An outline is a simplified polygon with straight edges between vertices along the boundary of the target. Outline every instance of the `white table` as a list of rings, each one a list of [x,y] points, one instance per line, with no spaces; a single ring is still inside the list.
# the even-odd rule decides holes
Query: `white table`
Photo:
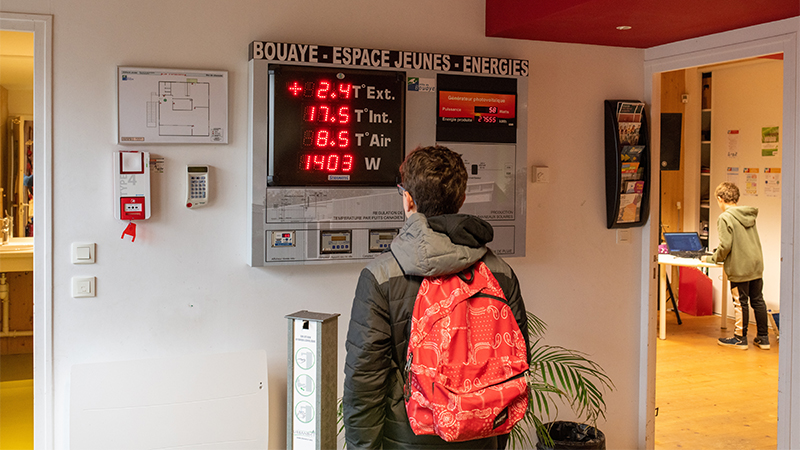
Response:
[[[668,266],[677,266],[701,268],[723,268],[722,264],[707,263],[694,258],[682,258],[667,254],[658,254],[658,260],[660,276],[659,309],[659,338],[663,340],[666,339],[666,302],[667,298],[666,291],[667,279],[666,275]],[[721,329],[727,329],[728,283],[727,277],[724,270],[722,270],[722,291],[721,314]],[[673,295],[676,291],[673,286]]]

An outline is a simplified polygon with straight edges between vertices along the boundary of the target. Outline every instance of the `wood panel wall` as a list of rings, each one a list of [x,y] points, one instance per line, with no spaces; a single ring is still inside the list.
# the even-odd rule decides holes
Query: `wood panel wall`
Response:
[[[7,272],[6,276],[9,287],[9,331],[33,331],[33,272]],[[14,354],[33,353],[33,336],[25,336],[21,337],[0,337],[0,355]],[[0,309],[0,320],[2,317],[2,309]]]

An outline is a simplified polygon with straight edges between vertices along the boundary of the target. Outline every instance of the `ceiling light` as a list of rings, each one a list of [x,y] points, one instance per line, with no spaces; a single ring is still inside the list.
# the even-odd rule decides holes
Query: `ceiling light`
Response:
[[[617,26],[616,29],[622,31],[629,30],[633,27],[629,26]]]

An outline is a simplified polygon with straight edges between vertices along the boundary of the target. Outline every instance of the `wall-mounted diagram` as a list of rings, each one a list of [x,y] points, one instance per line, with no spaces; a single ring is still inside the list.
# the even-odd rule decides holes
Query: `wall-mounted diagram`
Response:
[[[188,70],[118,67],[118,143],[203,143],[222,144],[227,143],[227,119],[228,115],[227,92],[227,71],[192,71]]]
[[[198,82],[194,80],[188,80],[183,82],[171,81],[162,81],[158,83],[159,91],[151,93],[151,98],[147,105],[147,128],[157,128],[159,136],[209,136],[210,130],[210,84],[206,82]]]

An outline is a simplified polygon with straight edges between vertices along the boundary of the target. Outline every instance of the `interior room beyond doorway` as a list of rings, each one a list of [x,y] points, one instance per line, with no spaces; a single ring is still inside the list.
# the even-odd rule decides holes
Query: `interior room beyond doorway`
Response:
[[[781,165],[781,137],[783,86],[782,54],[661,73],[661,115],[679,115],[681,125],[676,138],[680,143],[678,156],[664,153],[666,135],[661,138],[662,160],[659,219],[662,231],[697,231],[711,252],[718,244],[716,221],[720,211],[713,197],[714,188],[723,181],[735,181],[741,192],[739,204],[759,207],[758,226],[764,257],[764,297],[772,312],[780,312]],[[776,329],[770,329],[771,349],[765,352],[750,344],[749,352],[737,352],[717,345],[716,339],[733,335],[733,326],[719,329],[722,296],[721,269],[709,269],[713,316],[693,316],[680,309],[680,278],[677,270],[669,277],[679,302],[680,326],[673,311],[667,313],[668,340],[658,342],[656,354],[656,405],[661,415],[655,418],[656,449],[700,446],[704,448],[728,448],[708,430],[703,432],[681,422],[699,424],[689,417],[702,411],[702,416],[715,418],[715,423],[740,444],[737,448],[774,448],[777,444],[777,400],[778,350]],[[724,392],[726,397],[744,399],[737,410],[725,409],[724,402],[713,399],[713,392]],[[757,420],[739,420],[738,409],[763,411]],[[738,381],[758,377],[754,392],[744,392]],[[694,401],[672,402],[668,399],[677,393]],[[747,374],[753,359],[758,357],[757,374]],[[706,434],[708,442],[700,444],[697,433]],[[728,317],[733,316],[733,307],[729,304]],[[750,342],[754,336],[754,327],[750,327]],[[669,164],[671,157],[680,164]],[[675,360],[675,351],[683,355]]]
[[[34,37],[32,32],[0,29],[0,103],[0,201],[0,224],[8,235],[0,243],[0,291],[2,299],[2,328],[0,332],[0,450],[33,448],[33,212],[33,179]]]

